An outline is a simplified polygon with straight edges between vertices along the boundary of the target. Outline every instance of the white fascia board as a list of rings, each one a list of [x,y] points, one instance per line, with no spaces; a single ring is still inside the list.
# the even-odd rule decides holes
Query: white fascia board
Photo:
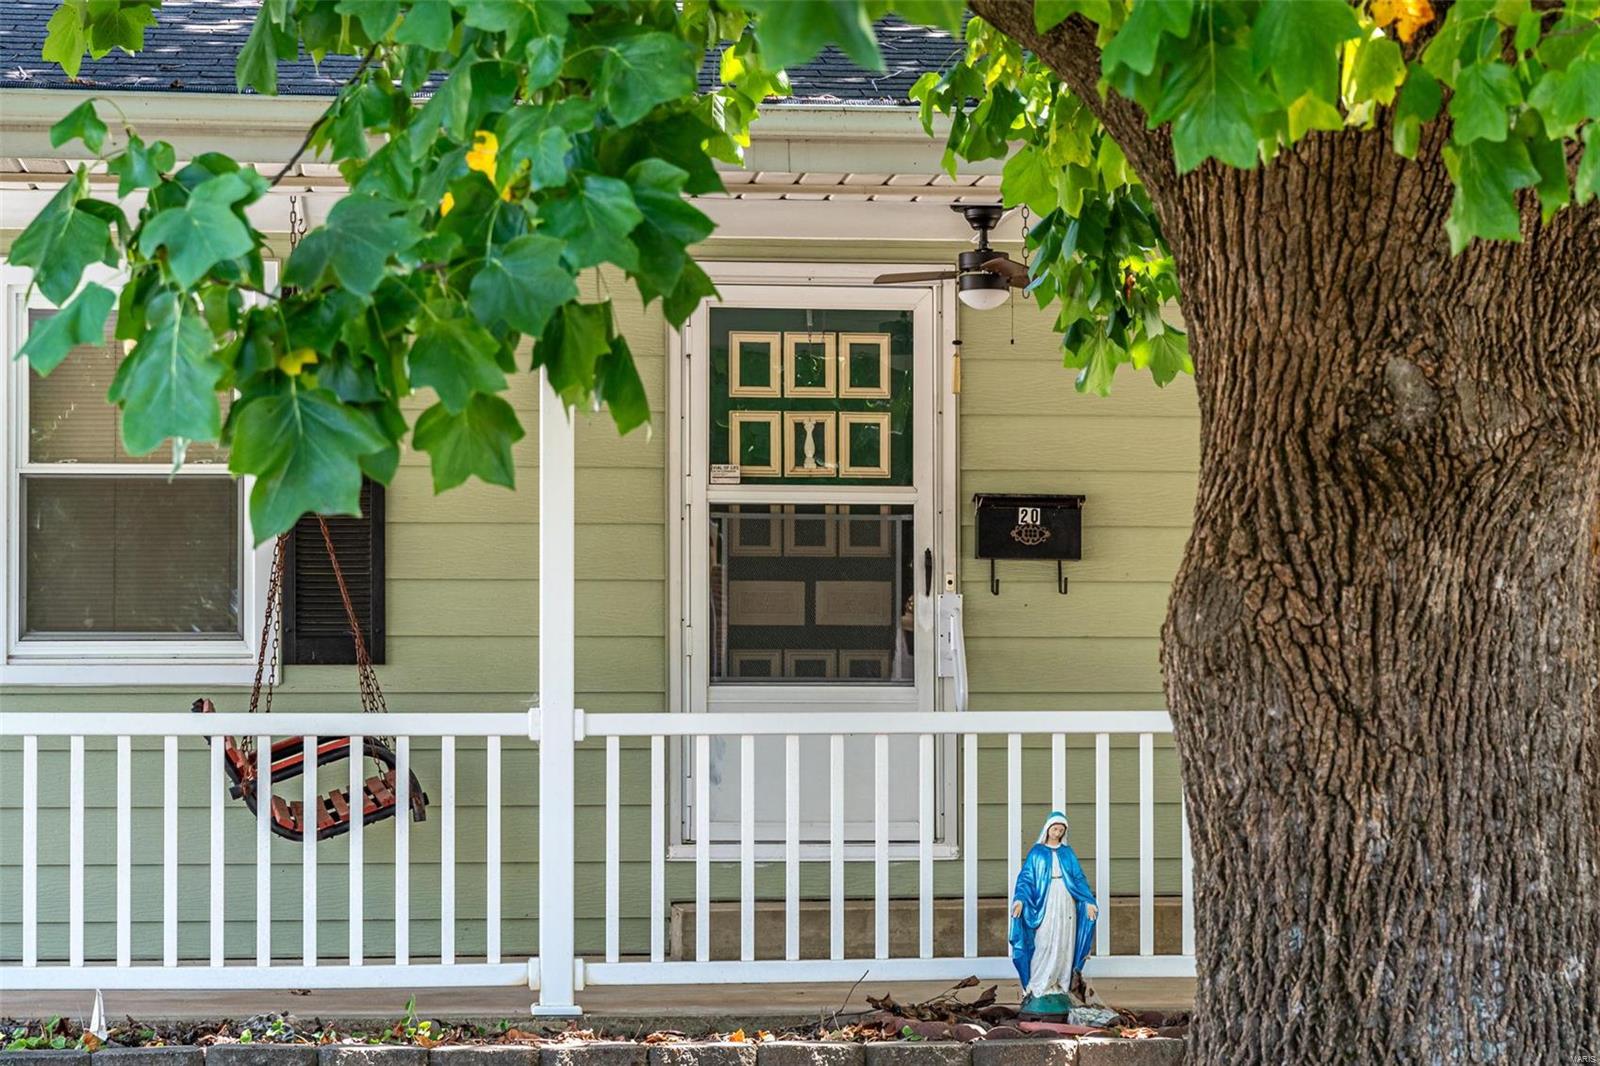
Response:
[[[124,118],[147,142],[159,138],[172,143],[181,159],[206,151],[221,151],[240,159],[265,165],[281,164],[292,156],[310,126],[329,105],[329,97],[8,89],[0,94],[0,155],[24,159],[80,159],[82,146],[51,147],[49,127],[85,100],[97,98],[102,118],[108,122],[111,149],[120,148]],[[934,175],[940,173],[948,120],[938,118],[931,136],[923,131],[916,107],[788,104],[765,106],[755,124],[744,170],[755,171]],[[963,174],[999,174],[1002,161],[995,160],[962,166]]]

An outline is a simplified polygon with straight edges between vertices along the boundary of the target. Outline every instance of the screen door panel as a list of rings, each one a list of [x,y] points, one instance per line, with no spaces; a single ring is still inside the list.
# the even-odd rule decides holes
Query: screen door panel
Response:
[[[909,306],[926,295],[849,293],[833,304],[827,291],[795,289],[771,304],[731,297],[702,315],[704,357],[688,376],[691,452],[690,535],[699,543],[690,551],[690,707],[722,712],[769,713],[799,718],[819,711],[907,711],[932,709],[932,635],[931,603],[923,559],[932,547],[933,460],[930,311]],[[861,845],[874,839],[876,802],[873,739],[853,734],[844,741],[845,839]],[[784,835],[785,743],[780,736],[754,740],[755,826],[758,842],[778,844]],[[712,739],[709,779],[711,837],[716,844],[739,840],[741,753],[738,737]],[[800,740],[800,824],[804,844],[826,843],[830,818],[830,743],[825,736]],[[917,739],[897,736],[889,740],[888,811],[892,841],[914,842],[917,832]]]

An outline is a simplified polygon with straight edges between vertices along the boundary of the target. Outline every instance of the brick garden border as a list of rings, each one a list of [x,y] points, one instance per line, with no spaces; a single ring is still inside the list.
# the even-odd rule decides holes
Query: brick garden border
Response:
[[[473,1045],[422,1047],[404,1045],[220,1043],[205,1047],[105,1047],[93,1053],[79,1050],[35,1050],[0,1052],[0,1066],[1183,1066],[1187,1042],[1180,1038],[1158,1037],[1139,1039],[1088,1037],[1080,1039],[989,1040],[970,1043],[906,1041],[847,1043],[807,1041],[642,1043],[602,1041],[516,1045]]]

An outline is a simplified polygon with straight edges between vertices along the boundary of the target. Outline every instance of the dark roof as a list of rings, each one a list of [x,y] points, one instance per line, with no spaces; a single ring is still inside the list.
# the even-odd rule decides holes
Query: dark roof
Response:
[[[40,59],[46,24],[59,0],[0,0],[0,88],[73,88],[149,92],[235,93],[234,59],[247,38],[260,0],[167,0],[156,13],[156,24],[146,30],[144,51],[132,56],[117,50],[97,61],[85,60],[77,80],[69,79],[58,65]],[[881,74],[861,70],[831,47],[811,62],[790,71],[795,103],[904,104],[910,87],[923,72],[947,67],[962,45],[948,34],[891,18],[878,23],[877,32],[887,69]],[[279,92],[288,95],[331,95],[356,65],[354,57],[330,56],[320,66],[307,59],[279,65]],[[714,56],[700,73],[703,90],[717,83]]]

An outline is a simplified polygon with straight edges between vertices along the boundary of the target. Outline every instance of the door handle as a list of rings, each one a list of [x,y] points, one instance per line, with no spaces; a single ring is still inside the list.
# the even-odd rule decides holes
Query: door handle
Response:
[[[931,549],[925,549],[923,563],[925,582],[925,596],[931,596],[933,579],[933,557]]]

